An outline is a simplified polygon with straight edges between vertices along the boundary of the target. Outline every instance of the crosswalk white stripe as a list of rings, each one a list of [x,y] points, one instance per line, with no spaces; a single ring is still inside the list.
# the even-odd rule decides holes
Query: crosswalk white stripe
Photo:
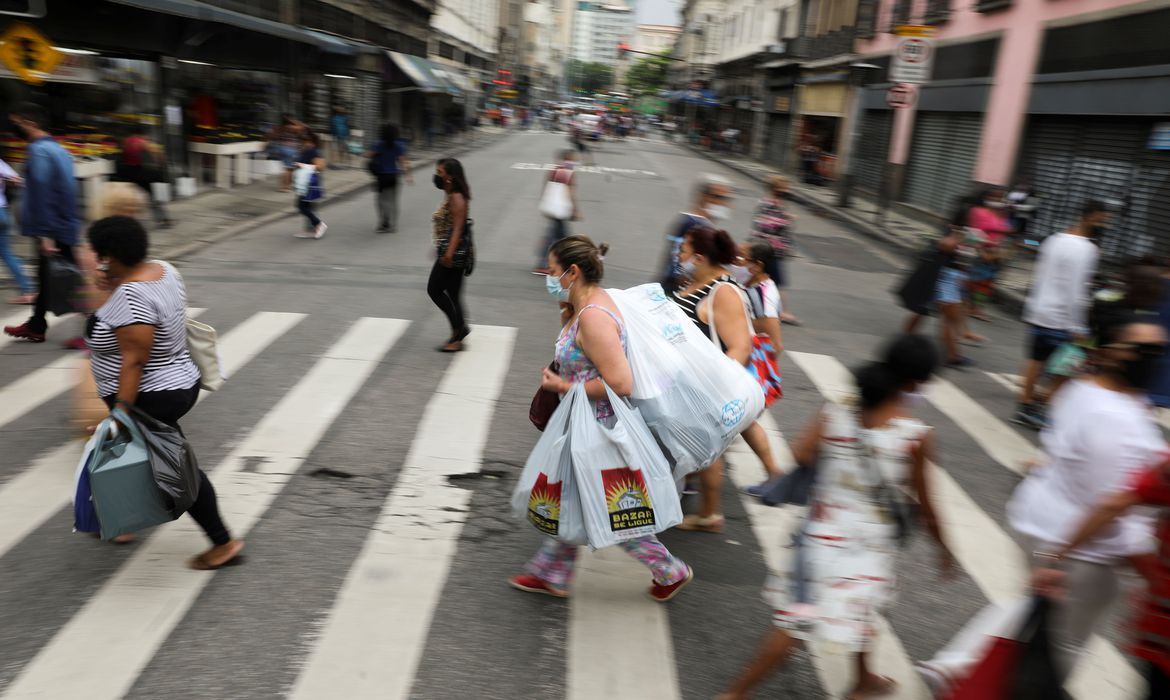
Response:
[[[408,697],[438,600],[468,514],[471,492],[451,484],[446,477],[454,472],[479,471],[496,399],[502,390],[516,332],[513,327],[473,326],[475,343],[454,359],[425,410],[397,481],[338,594],[323,630],[289,696],[307,700],[329,697],[388,700]]]
[[[157,530],[31,661],[2,696],[7,700],[84,696],[93,700],[121,698],[193,603],[212,575],[183,569],[183,559],[207,545],[188,517]],[[273,408],[212,474],[225,519],[235,536],[243,537],[278,495],[352,397],[358,392],[384,355],[402,335],[410,322],[397,319],[361,318],[345,334]],[[249,457],[259,457],[269,460],[253,473],[240,472]]]
[[[945,379],[937,378],[927,385],[926,392],[928,400],[954,423],[965,431],[989,456],[1002,466],[1018,474],[1025,474],[1029,464],[1036,460],[1038,453],[1035,446],[980,404]]]
[[[84,358],[78,353],[74,352],[59,358],[42,368],[32,372],[4,387],[0,392],[0,427],[31,411],[64,392],[76,384],[78,377],[78,370]],[[196,317],[206,309],[189,309],[189,317]]]
[[[959,562],[990,601],[999,604],[1010,603],[1025,595],[1027,575],[1024,556],[1012,538],[990,517],[983,511],[945,470],[931,463],[930,477],[948,544]],[[1096,700],[1121,700],[1132,697],[1141,680],[1113,645],[1095,635],[1070,684],[1071,690],[1080,698]],[[850,371],[832,356],[789,353],[818,387],[837,387],[852,381]],[[968,433],[975,428],[959,424]],[[822,391],[829,398],[836,395]]]
[[[577,571],[569,606],[567,658],[566,700],[593,700],[597,698],[654,698],[658,700],[673,700],[681,697],[673,645],[666,606],[651,599],[646,592],[651,579],[646,569],[616,546],[600,550],[581,548],[578,556]],[[638,653],[630,653],[629,646],[615,639],[615,630],[621,630],[620,639],[637,639]]]
[[[68,502],[68,493],[84,442],[76,439],[36,459],[30,467],[0,487],[0,558],[22,539],[40,526]],[[219,338],[219,350],[226,371],[233,372],[247,364],[281,335],[301,321],[306,315],[294,313],[260,312]],[[198,317],[205,309],[189,309],[189,317]],[[208,392],[200,392],[199,402],[208,397]],[[76,357],[70,359],[75,362],[81,362]]]

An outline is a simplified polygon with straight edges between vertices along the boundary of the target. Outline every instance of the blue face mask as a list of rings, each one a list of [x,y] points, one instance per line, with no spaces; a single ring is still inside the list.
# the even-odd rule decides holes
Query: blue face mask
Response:
[[[567,272],[567,271],[560,276],[546,275],[546,289],[551,296],[560,302],[568,301],[569,297],[569,290],[561,286],[560,280]]]
[[[693,259],[689,259],[684,261],[680,261],[678,267],[682,274],[689,279],[693,279],[696,267],[695,263]]]

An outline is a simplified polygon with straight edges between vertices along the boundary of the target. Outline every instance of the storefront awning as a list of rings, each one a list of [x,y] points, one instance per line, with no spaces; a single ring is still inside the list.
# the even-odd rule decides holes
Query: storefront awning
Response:
[[[352,44],[334,36],[217,7],[195,0],[110,0],[116,3],[146,10],[230,26],[316,46],[324,51],[346,55],[353,55],[356,49]]]
[[[423,93],[461,95],[462,91],[459,86],[446,78],[447,71],[425,58],[387,50],[387,54],[397,68]]]
[[[692,104],[702,106],[716,107],[721,105],[718,99],[710,90],[705,89],[701,90],[680,90],[669,93],[667,98],[669,102],[675,103],[680,102],[684,104]]]

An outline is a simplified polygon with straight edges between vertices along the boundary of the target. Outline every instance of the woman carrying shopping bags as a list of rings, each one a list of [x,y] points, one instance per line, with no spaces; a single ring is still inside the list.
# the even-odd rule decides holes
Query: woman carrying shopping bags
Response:
[[[563,328],[555,347],[555,358],[559,366],[556,373],[546,367],[542,376],[542,388],[563,395],[577,383],[584,383],[587,397],[594,402],[597,420],[604,422],[613,417],[613,409],[607,398],[606,385],[619,396],[629,396],[633,388],[633,376],[626,357],[626,334],[623,320],[613,300],[600,286],[603,275],[602,257],[608,248],[605,244],[598,246],[585,236],[572,236],[558,241],[549,251],[546,290],[560,305]],[[528,573],[511,577],[508,583],[519,590],[567,598],[574,578],[577,546],[547,537],[526,568]],[[672,554],[654,535],[619,543],[620,547],[652,571],[652,580],[648,592],[656,601],[667,602],[694,578],[691,568]]]
[[[680,267],[688,280],[685,287],[674,294],[674,301],[705,335],[710,336],[713,325],[724,353],[746,368],[753,350],[753,334],[741,289],[734,279],[729,268],[738,256],[738,248],[727,232],[699,225],[685,234],[679,252]],[[687,515],[678,529],[714,533],[722,532],[724,520],[721,510],[721,492],[724,462],[721,458],[700,472],[702,503],[700,513]],[[769,475],[777,475],[781,472],[773,456],[766,432],[757,421],[742,432],[744,439],[760,459]]]
[[[88,237],[98,263],[99,285],[110,291],[110,296],[87,321],[86,336],[92,355],[92,368],[99,395],[111,409],[117,406],[132,406],[159,421],[177,428],[179,420],[195,405],[200,389],[200,373],[188,353],[186,325],[187,309],[185,288],[178,271],[167,262],[147,259],[148,235],[138,220],[124,216],[114,216],[97,221],[90,227]],[[191,569],[210,570],[237,563],[245,542],[231,537],[220,516],[215,490],[204,472],[200,472],[199,493],[189,512],[211,541],[212,547],[188,562]]]
[[[913,489],[920,505],[919,518],[940,545],[944,574],[954,566],[933,510],[926,469],[932,450],[931,428],[909,414],[907,396],[930,378],[938,364],[937,352],[928,339],[904,334],[886,348],[882,360],[868,364],[856,372],[857,396],[853,405],[827,404],[793,449],[800,469],[816,469],[808,520],[797,535],[792,572],[765,588],[765,596],[772,608],[774,625],[753,661],[719,700],[743,700],[764,677],[786,660],[799,641],[820,641],[843,647],[854,653],[859,677],[845,698],[855,700],[894,693],[895,682],[873,672],[867,662],[875,640],[875,625],[880,611],[894,600],[898,546],[906,535],[910,517],[902,490]]]

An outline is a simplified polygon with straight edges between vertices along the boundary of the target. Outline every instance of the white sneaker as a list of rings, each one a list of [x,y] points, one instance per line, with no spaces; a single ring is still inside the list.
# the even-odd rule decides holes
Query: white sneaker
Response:
[[[328,227],[324,222],[320,222],[316,227],[314,231],[313,238],[315,239],[319,239],[323,237]]]
[[[294,234],[294,237],[302,239],[310,239],[315,237],[313,232],[302,231],[298,233]]]

